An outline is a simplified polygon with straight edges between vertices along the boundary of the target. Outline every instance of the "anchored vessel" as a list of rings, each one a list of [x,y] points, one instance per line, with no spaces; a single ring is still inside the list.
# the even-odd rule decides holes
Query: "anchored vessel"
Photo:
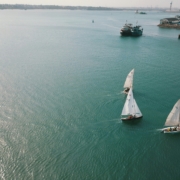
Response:
[[[130,89],[127,96],[124,106],[122,111],[121,116],[122,121],[129,121],[137,119],[142,118],[143,115],[142,114],[133,96],[132,88],[130,88]]]
[[[128,24],[126,23],[122,28],[120,31],[120,34],[123,36],[141,36],[143,32],[143,28],[140,27],[142,26],[137,25],[133,27],[132,24]]]
[[[146,12],[141,12],[138,14],[146,14]]]
[[[133,83],[134,69],[132,69],[127,76],[124,84],[124,88],[125,88],[123,92],[126,94],[128,94],[128,93],[131,87],[132,88],[133,87]]]
[[[180,126],[179,128],[180,122],[180,99],[179,99],[174,106],[167,118],[165,124],[165,126],[169,126],[170,127],[163,128],[162,132],[166,133],[170,133],[172,134],[176,133],[180,133]]]

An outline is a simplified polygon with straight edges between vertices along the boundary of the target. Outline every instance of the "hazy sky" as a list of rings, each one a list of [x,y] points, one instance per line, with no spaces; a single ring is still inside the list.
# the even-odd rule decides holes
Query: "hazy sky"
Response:
[[[155,7],[169,7],[170,5],[171,0],[0,0],[0,4],[28,4],[41,5],[39,4],[46,5],[64,5],[81,6],[95,6],[114,7]],[[180,8],[180,0],[173,0],[173,4],[172,7],[176,8]]]

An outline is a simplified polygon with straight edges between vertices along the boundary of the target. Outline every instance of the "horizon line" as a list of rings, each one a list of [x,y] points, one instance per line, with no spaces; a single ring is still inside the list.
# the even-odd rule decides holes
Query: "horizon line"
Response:
[[[0,7],[2,5],[8,5],[12,6],[21,5],[26,6],[24,5],[29,6],[52,6],[56,7],[54,6],[59,7],[85,7],[100,8],[118,8],[116,9],[121,8],[141,8],[156,9],[162,9],[166,8],[169,9],[169,7],[149,6],[142,6],[134,7],[136,6],[131,7],[127,6],[118,7],[102,6],[91,6],[75,5],[57,5],[53,4],[49,5],[41,4],[17,4],[19,3],[15,4],[8,4],[0,3]],[[171,10],[176,9],[180,9],[180,8],[174,8]]]

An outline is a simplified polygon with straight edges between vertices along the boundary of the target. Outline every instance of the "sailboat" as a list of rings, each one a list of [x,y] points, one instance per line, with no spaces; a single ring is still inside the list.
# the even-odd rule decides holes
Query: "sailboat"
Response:
[[[124,89],[125,88],[123,92],[126,94],[128,94],[128,93],[130,89],[133,85],[133,79],[134,73],[134,69],[132,69],[129,73],[127,77],[126,78],[124,85]]]
[[[180,126],[179,128],[180,122],[180,99],[179,99],[174,106],[167,118],[165,124],[165,126],[170,126],[165,128],[162,131],[162,132],[167,133],[180,133]]]
[[[127,121],[141,118],[143,116],[133,96],[132,88],[130,88],[130,89],[127,96],[123,109],[121,114],[121,118],[123,121]]]

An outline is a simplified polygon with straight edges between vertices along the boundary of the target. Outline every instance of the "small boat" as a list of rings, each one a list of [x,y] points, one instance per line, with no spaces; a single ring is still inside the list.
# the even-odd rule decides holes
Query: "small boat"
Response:
[[[129,121],[137,119],[144,117],[143,116],[133,96],[132,88],[131,87],[128,93],[128,95],[125,102],[121,115],[121,120],[124,121]]]
[[[137,25],[135,26],[131,29],[131,35],[134,36],[141,36],[143,32],[143,28],[140,27],[142,26]]]
[[[148,14],[145,12],[141,12],[138,14]]]
[[[165,126],[170,126],[165,128],[164,129],[163,127],[162,132],[167,133],[173,134],[178,133],[180,133],[180,125],[179,127],[180,123],[180,99],[179,99],[174,106],[167,118],[165,124]]]
[[[92,20],[92,23],[94,23],[94,20]]]
[[[132,69],[127,76],[124,84],[124,88],[125,88],[123,92],[126,94],[128,94],[129,91],[132,86],[133,88],[133,79],[134,73],[134,69]]]
[[[132,24],[128,24],[126,23],[122,28],[120,31],[120,34],[123,36],[130,36],[131,34]]]

